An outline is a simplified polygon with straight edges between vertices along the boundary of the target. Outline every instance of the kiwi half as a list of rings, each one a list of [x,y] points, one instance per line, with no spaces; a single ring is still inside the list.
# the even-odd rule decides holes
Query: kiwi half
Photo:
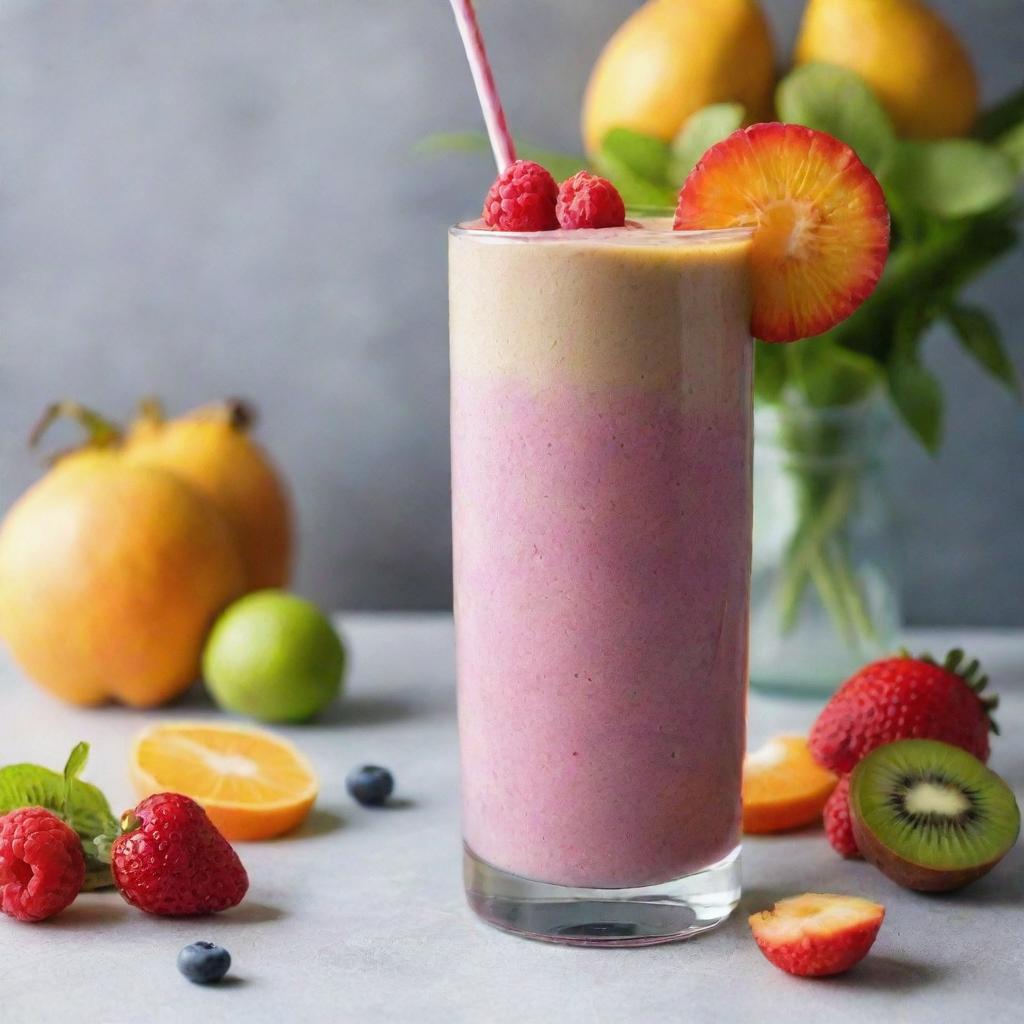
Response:
[[[987,873],[1013,846],[1020,831],[1020,814],[1014,795],[1004,781],[969,752],[939,741],[910,739],[880,746],[860,761],[852,773],[849,794],[852,829],[861,854],[894,881],[910,889],[935,892],[959,888]]]

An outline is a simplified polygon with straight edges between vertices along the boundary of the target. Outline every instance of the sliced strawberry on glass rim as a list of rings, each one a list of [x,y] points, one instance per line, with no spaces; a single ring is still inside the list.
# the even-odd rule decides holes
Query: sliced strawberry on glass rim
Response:
[[[766,342],[786,342],[821,334],[852,314],[875,288],[883,269],[889,248],[889,216],[881,185],[850,147],[830,135],[794,124],[760,123],[735,132],[706,151],[682,186],[673,225],[677,230],[753,227],[751,333]]]

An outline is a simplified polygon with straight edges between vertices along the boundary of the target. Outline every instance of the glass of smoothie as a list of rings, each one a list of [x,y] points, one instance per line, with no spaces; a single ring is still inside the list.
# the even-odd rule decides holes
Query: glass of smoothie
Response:
[[[532,938],[585,945],[644,945],[688,937],[723,922],[738,902],[751,539],[752,336],[777,345],[822,334],[853,313],[876,287],[888,253],[889,221],[881,186],[848,145],[800,125],[756,124],[735,132],[704,153],[681,188],[673,218],[629,221],[615,185],[584,171],[558,185],[544,168],[516,157],[471,0],[451,0],[499,171],[480,220],[450,229],[449,244],[453,549],[465,883],[470,905],[489,924]]]
[[[633,945],[683,938],[722,922],[739,900],[740,785],[744,742],[751,523],[751,444],[750,229],[674,232],[670,221],[651,220],[611,229],[497,233],[476,222],[451,229],[449,240],[454,576],[466,887],[471,906],[490,924],[537,938],[583,944]]]

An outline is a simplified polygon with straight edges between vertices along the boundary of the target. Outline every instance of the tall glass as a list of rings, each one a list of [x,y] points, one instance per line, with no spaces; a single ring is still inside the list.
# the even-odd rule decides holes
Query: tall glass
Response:
[[[454,227],[449,243],[454,571],[466,890],[471,905],[489,924],[548,941],[613,945],[647,944],[685,937],[725,920],[739,897],[740,782],[744,747],[751,525],[752,345],[749,335],[748,231],[672,232],[668,223],[648,221],[640,228],[517,234]]]

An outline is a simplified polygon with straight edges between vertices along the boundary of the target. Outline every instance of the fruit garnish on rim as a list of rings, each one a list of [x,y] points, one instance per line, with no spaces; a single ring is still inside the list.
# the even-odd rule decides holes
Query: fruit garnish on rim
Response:
[[[821,334],[852,314],[873,291],[881,275],[889,246],[889,214],[880,184],[850,147],[825,133],[794,124],[762,123],[738,130],[706,151],[681,188],[673,226],[678,230],[754,228],[752,251],[752,334],[766,342],[787,342]]]
[[[487,228],[500,231],[538,231],[551,230],[558,227],[556,208],[559,192],[558,184],[544,167],[532,161],[517,160],[500,172],[491,186],[485,199],[481,216]]]

